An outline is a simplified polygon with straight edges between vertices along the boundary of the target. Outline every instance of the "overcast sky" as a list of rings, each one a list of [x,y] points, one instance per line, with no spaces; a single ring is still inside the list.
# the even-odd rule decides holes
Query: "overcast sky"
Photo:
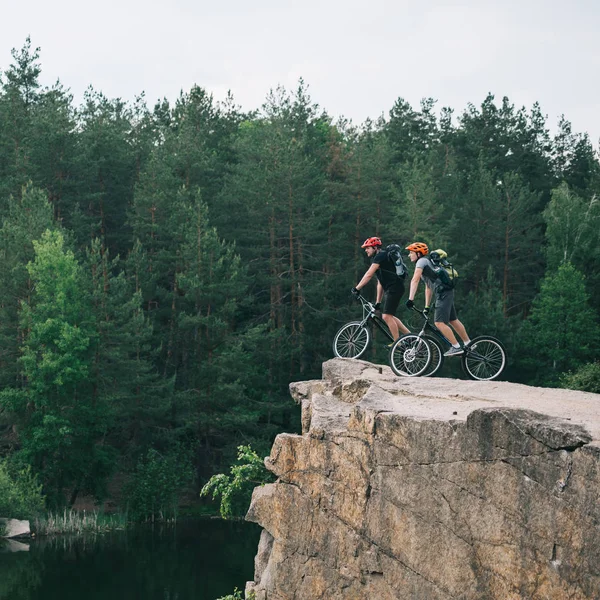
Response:
[[[10,48],[20,48],[29,34],[34,46],[41,46],[42,82],[49,85],[59,78],[79,102],[89,84],[109,96],[131,100],[144,90],[150,105],[163,96],[171,100],[197,83],[222,100],[230,89],[237,103],[247,110],[260,107],[269,89],[281,84],[294,89],[300,76],[307,82],[312,99],[333,116],[346,116],[356,123],[388,113],[398,96],[407,100],[416,108],[423,97],[432,97],[460,113],[469,102],[480,105],[489,91],[499,100],[506,95],[518,107],[539,101],[552,130],[563,112],[577,132],[588,132],[596,149],[600,135],[600,0],[481,0],[408,2],[404,0],[218,0],[110,0],[94,3],[77,0],[0,0],[0,70],[11,64]]]

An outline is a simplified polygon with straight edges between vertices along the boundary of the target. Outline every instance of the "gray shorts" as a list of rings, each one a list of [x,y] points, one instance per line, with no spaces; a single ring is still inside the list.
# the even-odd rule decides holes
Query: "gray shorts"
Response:
[[[447,324],[452,321],[457,320],[457,315],[454,304],[454,290],[446,290],[436,295],[435,304],[435,314],[434,318],[435,322],[441,322]]]

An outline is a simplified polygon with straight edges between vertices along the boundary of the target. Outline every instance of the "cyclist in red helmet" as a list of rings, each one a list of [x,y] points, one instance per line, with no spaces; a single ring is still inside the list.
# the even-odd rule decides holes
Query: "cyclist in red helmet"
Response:
[[[404,279],[396,274],[396,267],[388,252],[382,249],[382,240],[377,237],[370,237],[361,246],[371,260],[372,264],[360,281],[351,291],[354,295],[358,295],[360,291],[371,279],[374,274],[377,278],[377,293],[375,307],[382,310],[382,315],[395,341],[399,336],[399,331],[405,334],[411,331],[394,315],[397,309],[404,291]]]
[[[415,263],[415,270],[410,285],[409,298],[406,302],[407,308],[412,308],[420,280],[425,281],[425,313],[428,313],[432,300],[435,295],[435,313],[434,317],[435,325],[452,344],[451,348],[443,356],[454,356],[463,354],[464,350],[458,342],[454,334],[453,329],[459,334],[465,346],[470,345],[470,339],[462,322],[458,319],[454,304],[454,290],[444,286],[436,274],[430,259],[428,246],[421,242],[415,242],[406,247],[409,252],[410,260]]]

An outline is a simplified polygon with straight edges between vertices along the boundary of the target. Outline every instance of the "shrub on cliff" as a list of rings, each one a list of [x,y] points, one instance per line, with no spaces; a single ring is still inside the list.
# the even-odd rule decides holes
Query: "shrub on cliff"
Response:
[[[600,394],[600,362],[594,362],[585,365],[573,372],[569,372],[562,375],[560,379],[560,387],[596,393]]]
[[[213,500],[220,496],[220,514],[225,519],[240,517],[244,516],[249,506],[253,489],[258,486],[273,481],[273,475],[267,471],[263,461],[251,447],[242,445],[238,447],[238,455],[237,459],[240,464],[231,466],[230,471],[231,475],[219,474],[212,476],[202,489],[199,495],[204,496],[212,495]]]

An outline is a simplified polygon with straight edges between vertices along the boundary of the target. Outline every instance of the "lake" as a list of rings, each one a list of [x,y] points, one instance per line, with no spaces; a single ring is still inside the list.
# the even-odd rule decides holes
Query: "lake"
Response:
[[[26,542],[29,547],[27,551],[8,553],[0,547],[0,600],[212,600],[233,592],[236,586],[243,591],[246,581],[253,579],[253,561],[258,545],[260,529],[257,525],[243,522],[230,522],[217,519],[201,519],[192,521],[179,521],[176,526],[140,526],[124,531],[100,535],[72,536],[58,536]]]

